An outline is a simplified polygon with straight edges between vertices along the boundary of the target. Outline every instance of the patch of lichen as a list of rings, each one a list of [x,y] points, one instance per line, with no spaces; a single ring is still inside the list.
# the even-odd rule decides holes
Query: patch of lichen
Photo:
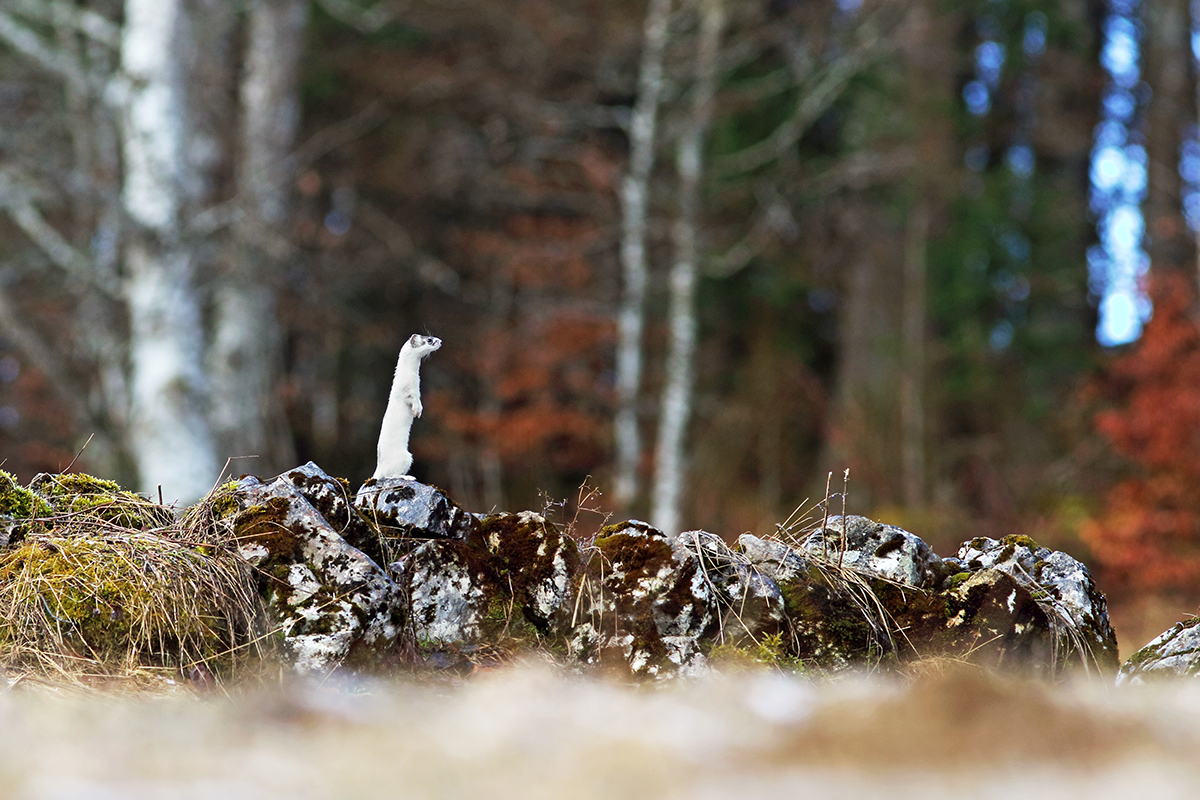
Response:
[[[147,530],[166,527],[174,521],[174,516],[170,509],[141,496],[124,490],[115,482],[80,473],[43,474],[35,477],[30,488],[48,502],[58,514],[75,516],[87,521],[97,521],[124,530]]]
[[[85,668],[88,662],[114,671],[153,666],[183,668],[202,662],[212,671],[226,670],[248,653],[260,632],[263,611],[249,585],[249,577],[240,561],[228,556],[213,559],[193,548],[153,535],[133,533],[119,536],[33,536],[20,547],[0,558],[0,649],[7,664],[45,669],[50,663],[68,671]]]

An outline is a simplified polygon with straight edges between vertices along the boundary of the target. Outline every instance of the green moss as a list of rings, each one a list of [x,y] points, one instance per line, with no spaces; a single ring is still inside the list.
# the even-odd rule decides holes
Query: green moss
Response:
[[[252,634],[253,616],[260,609],[240,609],[250,616],[241,616],[228,602],[238,591],[228,582],[245,580],[240,568],[229,559],[208,558],[192,548],[153,536],[135,534],[122,537],[65,536],[32,538],[0,560],[0,640],[19,657],[31,648],[46,653],[65,646],[68,657],[90,658],[114,668],[137,663],[150,666],[176,666],[203,661],[214,668],[231,663],[234,650]]]
[[[947,581],[945,587],[947,590],[956,588],[960,586],[964,583],[971,577],[972,573],[967,571],[963,571],[952,575]]]
[[[53,513],[51,506],[39,496],[28,489],[18,485],[14,476],[10,473],[0,470],[0,513],[19,519],[28,519],[34,517],[44,517]]]
[[[42,474],[34,478],[31,489],[50,503],[60,514],[75,515],[129,530],[145,530],[164,527],[172,523],[175,518],[169,509],[134,493],[125,491],[115,482],[80,473]]]
[[[1001,541],[1005,545],[1014,547],[1021,546],[1026,547],[1033,551],[1040,549],[1040,547],[1031,537],[1024,535],[1009,535],[1002,538]]]

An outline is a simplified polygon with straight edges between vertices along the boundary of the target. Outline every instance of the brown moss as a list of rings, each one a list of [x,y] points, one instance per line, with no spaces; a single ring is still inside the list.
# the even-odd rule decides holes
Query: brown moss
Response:
[[[285,523],[290,507],[289,499],[281,497],[269,498],[265,505],[255,505],[238,512],[233,521],[235,539],[240,544],[252,543],[261,545],[268,551],[268,560],[290,562],[302,560],[301,542]]]

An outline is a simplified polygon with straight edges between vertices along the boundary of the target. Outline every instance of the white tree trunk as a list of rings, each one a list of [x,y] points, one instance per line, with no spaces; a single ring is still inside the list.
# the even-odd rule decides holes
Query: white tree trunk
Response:
[[[308,0],[252,0],[249,4],[245,67],[241,88],[241,160],[236,170],[241,212],[229,261],[219,280],[214,297],[214,334],[208,357],[213,388],[211,417],[222,457],[260,456],[262,460],[233,471],[271,472],[288,466],[293,457],[280,400],[275,394],[281,349],[272,267],[278,262],[289,209],[289,181],[283,164],[294,143],[300,119],[298,73],[308,15]]]
[[[637,495],[637,474],[641,448],[637,411],[641,370],[645,288],[647,280],[646,240],[650,176],[653,171],[658,110],[663,89],[663,60],[672,0],[650,0],[644,27],[644,40],[639,75],[637,97],[630,124],[630,165],[621,187],[622,226],[620,254],[623,269],[624,285],[618,319],[618,340],[616,364],[617,406],[614,429],[616,464],[614,499],[618,507],[628,507]]]
[[[211,430],[206,417],[200,305],[194,285],[194,255],[181,239],[179,219],[186,200],[199,194],[203,176],[197,168],[212,154],[198,150],[188,109],[187,63],[199,57],[188,7],[180,0],[126,0],[121,66],[128,80],[129,94],[123,121],[125,168],[123,206],[134,227],[126,253],[125,293],[130,317],[131,417],[128,446],[136,462],[142,491],[152,492],[161,484],[165,498],[187,502],[202,496],[213,485],[219,469]]]
[[[721,37],[725,18],[723,0],[699,0],[700,30],[694,65],[694,82],[689,115],[677,146],[678,198],[678,216],[674,231],[675,258],[670,277],[670,333],[657,441],[652,523],[671,537],[680,533],[682,488],[685,475],[685,439],[692,408],[696,335],[695,290],[699,245],[700,187],[704,141],[711,121],[713,98],[716,90]]]

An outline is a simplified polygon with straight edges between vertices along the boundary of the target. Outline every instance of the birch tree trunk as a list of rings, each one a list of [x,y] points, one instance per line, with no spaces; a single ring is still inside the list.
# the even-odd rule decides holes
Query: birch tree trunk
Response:
[[[262,460],[252,465],[255,472],[269,473],[285,467],[295,459],[280,400],[275,394],[282,342],[276,312],[275,268],[287,251],[284,236],[289,213],[289,179],[284,162],[294,143],[300,120],[298,76],[308,14],[308,0],[251,0],[248,5],[245,69],[241,85],[240,162],[237,166],[237,184],[241,205],[234,241],[216,287],[214,298],[214,332],[208,360],[213,389],[211,419],[222,457],[260,456]]]
[[[622,224],[620,254],[623,269],[624,285],[618,319],[618,343],[616,363],[617,408],[615,422],[616,470],[614,500],[619,507],[628,508],[637,496],[637,474],[641,451],[641,441],[638,422],[638,400],[641,372],[647,266],[646,247],[650,181],[655,159],[655,133],[663,86],[663,61],[673,0],[650,0],[644,27],[644,43],[639,72],[638,93],[630,124],[630,166],[621,186]]]
[[[685,439],[692,408],[696,335],[695,291],[699,246],[700,189],[704,143],[711,119],[713,99],[716,90],[721,37],[725,20],[724,0],[699,0],[700,28],[694,65],[695,78],[688,117],[677,145],[676,162],[678,177],[678,216],[674,230],[675,257],[670,276],[669,345],[659,421],[652,516],[652,523],[671,537],[680,533],[681,501],[685,469]]]
[[[194,104],[199,98],[188,84],[196,65],[221,54],[202,51],[192,5],[182,0],[126,0],[121,60],[129,91],[123,121],[125,168],[123,207],[132,224],[126,251],[125,295],[130,319],[131,413],[128,447],[137,465],[141,489],[149,493],[160,485],[167,500],[192,501],[208,492],[219,470],[212,431],[207,419],[200,303],[195,286],[196,253],[182,235],[181,213],[209,194],[207,178],[217,154]]]

